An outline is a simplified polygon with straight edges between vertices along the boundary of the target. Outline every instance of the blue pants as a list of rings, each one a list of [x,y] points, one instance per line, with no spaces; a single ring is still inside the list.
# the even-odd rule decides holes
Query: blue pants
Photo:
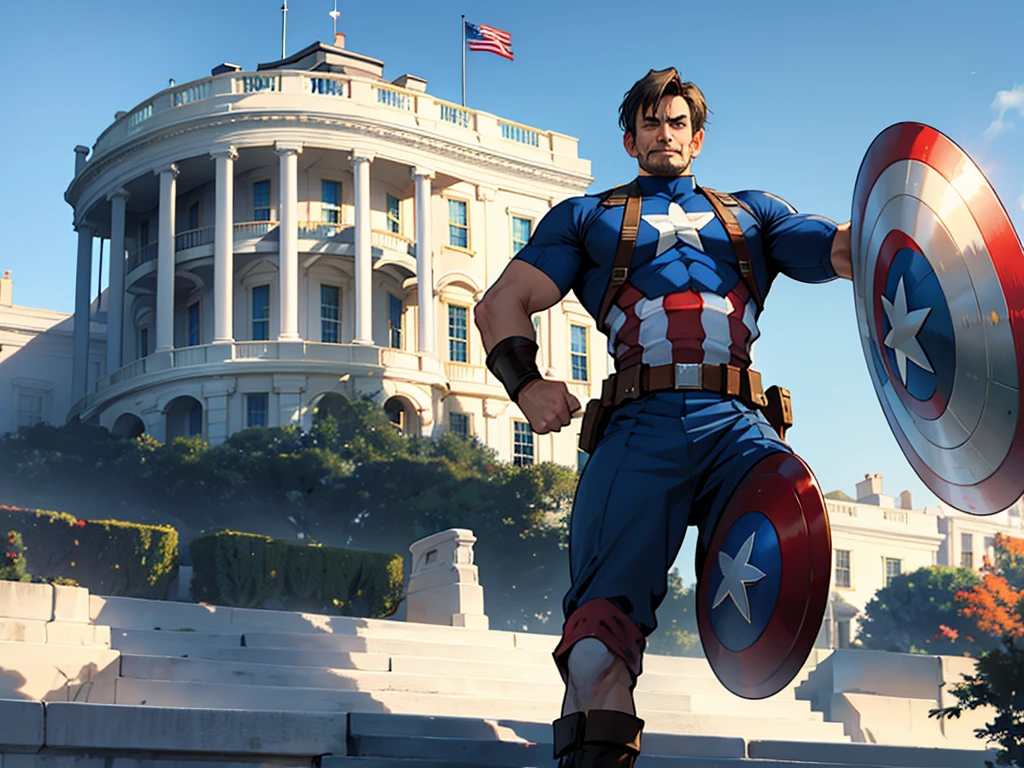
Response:
[[[604,598],[622,611],[646,638],[657,628],[655,612],[667,593],[667,572],[678,555],[687,525],[697,525],[705,542],[710,539],[711,529],[736,486],[751,467],[771,453],[790,450],[759,411],[753,411],[736,400],[712,393],[682,391],[653,394],[620,407],[590,458],[579,481],[571,516],[569,552],[572,584],[562,603],[566,618],[590,599]]]

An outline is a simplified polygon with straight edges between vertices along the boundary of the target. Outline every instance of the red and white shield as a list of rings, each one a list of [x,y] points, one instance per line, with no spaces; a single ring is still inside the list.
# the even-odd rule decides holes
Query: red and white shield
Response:
[[[928,488],[949,505],[974,514],[993,514],[1013,504],[1024,492],[1024,433],[1019,420],[1024,408],[1024,252],[1007,213],[981,171],[960,147],[939,131],[918,123],[901,123],[884,130],[870,146],[859,171],[853,201],[852,225],[853,277],[860,334],[870,374],[883,411],[905,455]]]

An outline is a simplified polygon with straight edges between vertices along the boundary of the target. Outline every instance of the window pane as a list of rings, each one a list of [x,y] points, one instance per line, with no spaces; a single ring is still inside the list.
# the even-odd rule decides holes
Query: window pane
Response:
[[[588,381],[587,330],[586,326],[571,325],[571,376],[574,381]]]
[[[148,328],[141,328],[139,337],[140,357],[146,357],[149,353],[149,341]]]
[[[248,427],[263,427],[267,426],[268,403],[269,398],[268,393],[254,393],[246,395],[247,420],[246,422]]]
[[[340,300],[340,290],[337,286],[321,285],[321,341],[327,343],[338,343],[340,334],[339,308]]]
[[[19,397],[18,426],[31,427],[36,425],[42,421],[42,416],[43,396],[38,394],[26,393],[20,393]]]
[[[203,434],[202,433],[202,408],[199,403],[195,403],[192,407],[189,414],[189,437]]]
[[[252,340],[269,340],[269,322],[270,308],[269,285],[253,286],[252,293]]]
[[[270,221],[270,180],[255,182],[253,186],[253,197],[254,221]]]
[[[457,434],[468,436],[469,434],[469,417],[467,414],[457,413],[450,413],[450,431]]]
[[[467,321],[468,311],[466,307],[453,305],[449,305],[449,359],[454,362],[468,362],[468,325]]]
[[[512,223],[513,237],[512,251],[514,256],[524,246],[526,245],[530,238],[532,224],[531,220],[520,217],[513,217]]]
[[[528,423],[519,421],[514,421],[513,464],[518,466],[531,465],[534,463],[534,452],[533,433]]]
[[[331,205],[340,205],[341,192],[340,191],[340,182],[322,180],[322,202]]]
[[[196,229],[200,227],[199,218],[199,203],[195,203],[189,208],[188,215],[188,230]]]
[[[402,320],[403,308],[401,299],[389,293],[388,295],[389,301],[388,313],[389,331],[389,343],[392,348],[400,349],[402,346]]]
[[[467,204],[463,201],[449,200],[449,219],[450,223],[463,226],[467,225]]]
[[[188,307],[188,346],[196,346],[200,344],[199,309],[199,303],[197,302]]]
[[[398,198],[388,194],[387,197],[387,217],[388,231],[397,234],[400,232],[400,211]]]

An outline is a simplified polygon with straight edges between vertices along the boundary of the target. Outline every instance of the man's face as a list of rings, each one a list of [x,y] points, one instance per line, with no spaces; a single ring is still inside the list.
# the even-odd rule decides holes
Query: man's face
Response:
[[[673,177],[689,174],[691,161],[701,152],[704,135],[703,128],[695,134],[692,129],[689,105],[681,95],[663,96],[655,110],[644,115],[642,108],[636,116],[636,135],[626,133],[623,139],[624,147],[629,155],[637,159],[640,168],[639,174],[643,176],[664,176]]]

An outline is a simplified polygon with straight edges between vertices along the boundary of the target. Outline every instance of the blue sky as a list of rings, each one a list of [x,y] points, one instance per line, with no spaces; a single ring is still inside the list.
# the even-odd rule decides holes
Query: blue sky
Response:
[[[515,62],[485,53],[467,53],[467,106],[580,138],[580,154],[593,162],[594,191],[625,181],[635,175],[635,163],[623,152],[615,115],[623,93],[650,68],[676,67],[703,89],[712,112],[704,152],[694,166],[698,181],[723,190],[766,189],[803,210],[846,221],[858,166],[871,140],[889,124],[906,120],[925,122],[946,133],[974,157],[998,193],[1020,233],[1024,231],[1024,58],[1020,54],[1024,12],[1022,0],[977,0],[967,5],[940,0],[863,0],[857,4],[805,0],[717,3],[507,2],[392,1],[382,6],[341,1],[338,28],[348,35],[347,48],[384,60],[389,80],[407,72],[426,78],[430,94],[456,102],[461,98],[460,16],[511,32]],[[72,3],[54,0],[6,7],[0,34],[0,53],[5,73],[0,143],[5,148],[0,200],[7,221],[0,270],[13,270],[15,303],[71,312],[77,242],[63,195],[73,172],[75,144],[92,145],[118,110],[128,110],[175,79],[179,84],[208,75],[212,67],[227,60],[248,69],[280,57],[281,0],[183,0],[156,4],[114,0]],[[872,391],[859,340],[850,283],[804,286],[783,278],[776,282],[766,304],[754,358],[767,383],[778,383],[792,390],[796,422],[790,442],[813,468],[824,490],[852,491],[866,472],[882,472],[888,494],[910,489],[917,507],[936,502],[903,458]],[[290,0],[288,20],[288,53],[332,37],[331,0]],[[692,581],[691,549],[682,553],[684,577]]]

